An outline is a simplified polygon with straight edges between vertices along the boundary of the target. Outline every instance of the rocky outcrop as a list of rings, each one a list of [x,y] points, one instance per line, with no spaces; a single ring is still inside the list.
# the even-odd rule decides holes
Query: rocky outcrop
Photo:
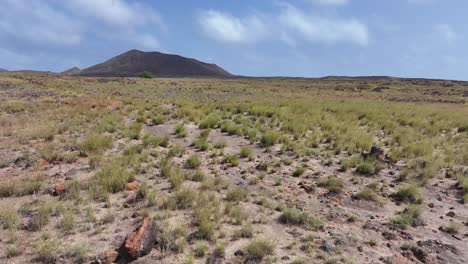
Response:
[[[136,259],[143,256],[147,255],[153,248],[156,241],[156,226],[155,222],[148,217],[145,217],[140,225],[131,233],[127,237],[124,243],[120,249],[119,258],[130,259]]]

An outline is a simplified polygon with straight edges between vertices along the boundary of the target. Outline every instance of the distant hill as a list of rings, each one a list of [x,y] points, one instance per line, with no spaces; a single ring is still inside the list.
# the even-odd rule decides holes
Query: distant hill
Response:
[[[81,71],[82,70],[77,67],[72,67],[74,68],[71,68],[60,73],[63,75],[78,75]]]
[[[1,68],[0,67],[0,72],[4,72],[8,71],[8,70]]]
[[[220,67],[214,64],[205,63],[192,58],[188,58],[177,55],[166,54],[158,52],[145,52],[137,50],[130,50],[109,60],[82,70],[78,75],[82,76],[111,77],[130,77],[139,75],[146,70],[157,77],[231,77],[232,75]]]

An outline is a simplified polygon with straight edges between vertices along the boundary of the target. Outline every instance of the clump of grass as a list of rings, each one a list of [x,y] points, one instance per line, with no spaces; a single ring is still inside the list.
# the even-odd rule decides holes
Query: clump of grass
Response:
[[[213,146],[215,147],[213,148],[219,149],[223,149],[225,148],[227,144],[226,140],[219,140],[215,142]]]
[[[246,158],[250,160],[253,160],[253,152],[249,147],[245,146],[241,148],[240,157],[242,158]]]
[[[189,179],[192,181],[199,182],[203,182],[205,179],[206,178],[204,173],[202,171],[198,170],[196,171],[192,174],[190,175]]]
[[[17,211],[14,207],[10,206],[2,206],[0,209],[0,226],[4,229],[12,230],[16,230],[20,226],[21,218]]]
[[[195,169],[199,167],[201,163],[197,155],[196,154],[192,154],[187,160],[186,163],[186,167],[190,169]]]
[[[183,187],[178,190],[175,194],[175,198],[177,203],[176,207],[179,209],[185,209],[190,208],[193,204],[196,198],[196,192],[190,188],[188,187]]]
[[[354,195],[353,196],[354,198],[362,200],[374,201],[378,201],[379,200],[379,196],[374,189],[367,187],[366,187]]]
[[[390,223],[396,228],[402,229],[406,229],[408,226],[412,226],[413,225],[415,220],[419,217],[422,211],[421,207],[418,205],[409,205],[409,206],[405,208],[403,212],[402,212],[396,217],[392,219],[391,219]]]
[[[0,181],[0,198],[3,197],[19,196],[30,195],[39,191],[44,183],[44,179],[43,176],[39,176],[26,180],[18,180]]]
[[[73,212],[72,212],[69,210],[63,214],[61,219],[60,226],[61,227],[63,231],[68,232],[72,231],[74,227],[75,223]]]
[[[452,235],[459,233],[460,227],[458,224],[454,223],[450,223],[449,225],[442,229],[445,232],[449,234],[453,234]]]
[[[142,124],[138,122],[134,122],[136,123],[132,123],[129,127],[128,126],[124,132],[124,135],[130,139],[135,139],[135,140],[140,138],[140,133],[142,128]]]
[[[81,242],[73,246],[67,254],[70,257],[74,260],[74,263],[85,263],[88,257],[88,256],[90,249],[88,244],[84,242]]]
[[[103,166],[100,171],[96,174],[95,178],[97,185],[101,188],[101,192],[104,191],[104,192],[115,193],[123,190],[126,188],[126,184],[133,179],[132,173],[119,161],[113,161]]]
[[[229,155],[225,156],[222,162],[224,163],[228,163],[229,164],[233,167],[235,167],[239,165],[240,163],[239,157],[236,155]]]
[[[261,144],[265,147],[270,147],[274,145],[278,142],[279,136],[280,138],[279,132],[271,130],[264,132],[261,139]]]
[[[182,138],[186,137],[188,133],[186,128],[185,127],[184,123],[179,123],[179,124],[175,126],[175,133],[177,137]]]
[[[209,147],[208,141],[208,137],[210,130],[203,130],[200,134],[198,138],[195,139],[192,143],[192,145],[201,151],[206,151]]]
[[[341,193],[344,187],[344,184],[342,180],[338,178],[334,177],[329,177],[327,178],[323,178],[319,180],[318,185],[320,187],[326,188],[330,193],[334,193],[336,194]]]
[[[90,134],[79,144],[79,148],[81,152],[85,153],[88,155],[92,154],[101,153],[112,146],[112,139],[111,137],[98,134]]]
[[[35,230],[40,230],[44,227],[49,223],[49,219],[51,212],[51,208],[48,206],[43,204],[38,207],[37,212],[33,217],[32,222],[32,229]]]
[[[255,238],[248,244],[245,250],[246,253],[245,258],[248,261],[258,260],[262,260],[265,257],[273,254],[274,252],[275,247],[273,242],[267,239],[263,238]]]
[[[200,122],[199,127],[201,129],[211,129],[215,128],[219,121],[219,117],[215,114],[210,114],[204,119]]]
[[[298,177],[304,174],[305,170],[306,169],[302,166],[297,166],[293,172],[293,177]]]
[[[399,188],[397,192],[393,195],[396,200],[400,202],[409,203],[419,203],[421,202],[423,198],[419,187],[415,184],[408,184]]]
[[[207,249],[208,251],[208,246],[203,242],[198,242],[195,247],[194,253],[195,257],[201,258],[205,256]]]
[[[229,214],[232,219],[234,225],[241,225],[243,222],[246,216],[241,207],[237,206],[235,206],[230,210]]]
[[[43,263],[55,263],[58,259],[60,255],[60,251],[59,244],[55,241],[51,239],[43,239],[37,242],[36,241],[35,248],[36,260]]]
[[[142,140],[143,142],[143,146],[146,147],[150,146],[151,147],[155,147],[159,146],[163,147],[167,147],[169,142],[169,137],[167,136],[160,137],[156,136],[148,135],[150,134],[145,134]]]
[[[356,168],[356,172],[363,175],[374,175],[379,173],[384,167],[382,163],[376,160],[372,159],[364,159],[358,164]]]
[[[245,200],[247,196],[247,192],[246,190],[239,187],[236,187],[229,189],[226,195],[226,200],[228,201],[235,202],[239,202]]]
[[[233,233],[233,237],[234,239],[245,238],[252,238],[254,233],[254,231],[252,225],[248,224],[245,225],[241,227],[241,228],[237,230]]]
[[[172,146],[169,151],[167,156],[170,157],[181,157],[185,152],[185,148],[182,146],[178,144]]]
[[[304,226],[308,228],[318,229],[322,227],[324,223],[320,220],[296,208],[291,207],[287,207],[282,210],[282,213],[278,219],[280,223],[284,224],[297,225]]]

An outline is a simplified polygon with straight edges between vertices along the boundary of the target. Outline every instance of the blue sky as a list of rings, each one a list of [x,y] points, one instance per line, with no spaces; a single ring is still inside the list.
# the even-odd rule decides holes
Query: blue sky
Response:
[[[217,64],[234,74],[254,76],[294,76],[317,77],[331,75],[386,75],[406,77],[423,77],[468,80],[468,1],[464,0],[261,0],[205,0],[189,1],[183,0],[161,1],[139,0],[3,0],[0,12],[0,67],[11,70],[26,69],[60,71],[75,66],[82,68],[101,62],[129,49],[137,49],[178,54]]]

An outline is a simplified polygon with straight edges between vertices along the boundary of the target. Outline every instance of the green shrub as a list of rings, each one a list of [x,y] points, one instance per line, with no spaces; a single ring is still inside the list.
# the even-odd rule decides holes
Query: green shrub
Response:
[[[169,142],[169,138],[168,136],[160,137],[154,136],[147,134],[145,134],[142,140],[143,142],[143,146],[146,147],[156,147],[160,146],[163,147],[167,147]]]
[[[100,153],[109,148],[112,146],[112,138],[111,138],[107,136],[96,134],[89,134],[83,141],[79,146],[81,152],[85,153],[88,155],[93,154]]]
[[[60,251],[59,244],[55,241],[49,239],[47,240],[43,240],[39,241],[35,244],[35,248],[36,260],[43,263],[54,263],[58,260],[60,255]]]
[[[213,113],[209,115],[204,119],[200,122],[199,127],[201,129],[210,129],[215,128],[219,121],[219,117],[215,114],[214,115]]]
[[[261,139],[261,144],[265,147],[270,147],[277,143],[280,136],[280,134],[276,131],[271,130],[264,132]]]
[[[366,159],[364,160],[363,160],[357,165],[356,172],[363,175],[374,175],[379,173],[384,167],[382,163],[376,160],[370,159]]]
[[[235,167],[239,165],[240,163],[239,157],[236,155],[228,155],[226,156],[225,156],[222,162],[224,163],[228,163],[233,167]]]
[[[70,211],[68,211],[63,214],[61,220],[60,225],[63,231],[68,232],[72,231],[74,227],[74,224],[75,222],[73,213]]]
[[[342,180],[338,178],[333,177],[329,177],[327,178],[323,178],[319,180],[318,185],[320,187],[326,188],[330,193],[337,193],[335,194],[341,193],[344,187],[344,184]]]
[[[396,193],[394,195],[395,199],[401,202],[408,203],[419,203],[423,200],[422,195],[419,188],[416,184],[407,184],[407,185],[400,187]]]
[[[206,178],[203,172],[199,170],[198,170],[190,176],[190,180],[192,181],[199,182],[203,182],[205,179]]]
[[[19,228],[21,222],[21,218],[17,211],[14,207],[5,205],[0,208],[0,225],[3,229],[14,230],[18,228]]]
[[[177,202],[177,209],[185,209],[190,208],[193,204],[196,198],[196,194],[195,191],[188,187],[178,189],[175,195],[175,198]]]
[[[176,125],[175,129],[175,133],[177,137],[182,138],[186,137],[188,132],[187,131],[185,127],[184,123],[178,123],[180,124]]]
[[[185,148],[182,146],[178,144],[177,144],[170,148],[170,149],[167,156],[170,157],[175,157],[173,156],[181,157],[185,152]]]
[[[150,79],[155,77],[152,73],[148,71],[146,71],[142,72],[140,75],[139,73],[139,77],[143,78]]]
[[[136,140],[140,138],[140,133],[142,128],[142,124],[140,123],[137,122],[133,123],[125,130],[124,135],[130,139],[134,139]]]
[[[396,228],[402,229],[406,229],[409,226],[413,225],[415,220],[420,216],[421,212],[422,211],[420,206],[418,205],[409,205],[407,208],[396,217],[392,219],[391,219],[390,223]]]
[[[304,174],[305,170],[306,169],[302,166],[297,166],[293,172],[293,177],[298,177]]]
[[[132,172],[127,169],[120,161],[114,161],[104,165],[98,173],[96,174],[95,179],[98,185],[101,189],[103,191],[111,193],[115,193],[121,191],[125,189],[128,182],[132,180],[133,178]]]
[[[228,201],[235,202],[239,202],[245,200],[247,196],[247,192],[246,190],[239,187],[234,187],[227,191],[226,198]]]
[[[360,191],[353,196],[354,198],[364,200],[374,201],[378,201],[379,200],[379,196],[374,190],[374,189],[367,187],[366,187]]]
[[[44,182],[43,176],[38,176],[40,177],[36,177],[26,180],[18,180],[0,181],[0,198],[5,197],[18,196],[22,196],[34,194],[40,190]]]
[[[269,240],[262,238],[254,238],[247,246],[245,252],[246,252],[245,259],[248,260],[261,260],[265,257],[273,254],[275,248],[274,243]]]
[[[245,146],[241,148],[240,157],[243,158],[248,158],[249,160],[253,160],[253,152],[249,147]]]
[[[186,163],[186,167],[190,169],[195,169],[199,167],[201,163],[197,155],[196,154],[192,154],[187,160]]]
[[[207,249],[208,251],[208,246],[203,242],[198,242],[195,247],[194,253],[195,257],[201,258],[205,256]]]
[[[279,218],[279,222],[283,224],[297,225],[306,226],[304,227],[310,228],[317,229],[322,227],[323,225],[322,221],[296,208],[283,208],[282,213]]]

